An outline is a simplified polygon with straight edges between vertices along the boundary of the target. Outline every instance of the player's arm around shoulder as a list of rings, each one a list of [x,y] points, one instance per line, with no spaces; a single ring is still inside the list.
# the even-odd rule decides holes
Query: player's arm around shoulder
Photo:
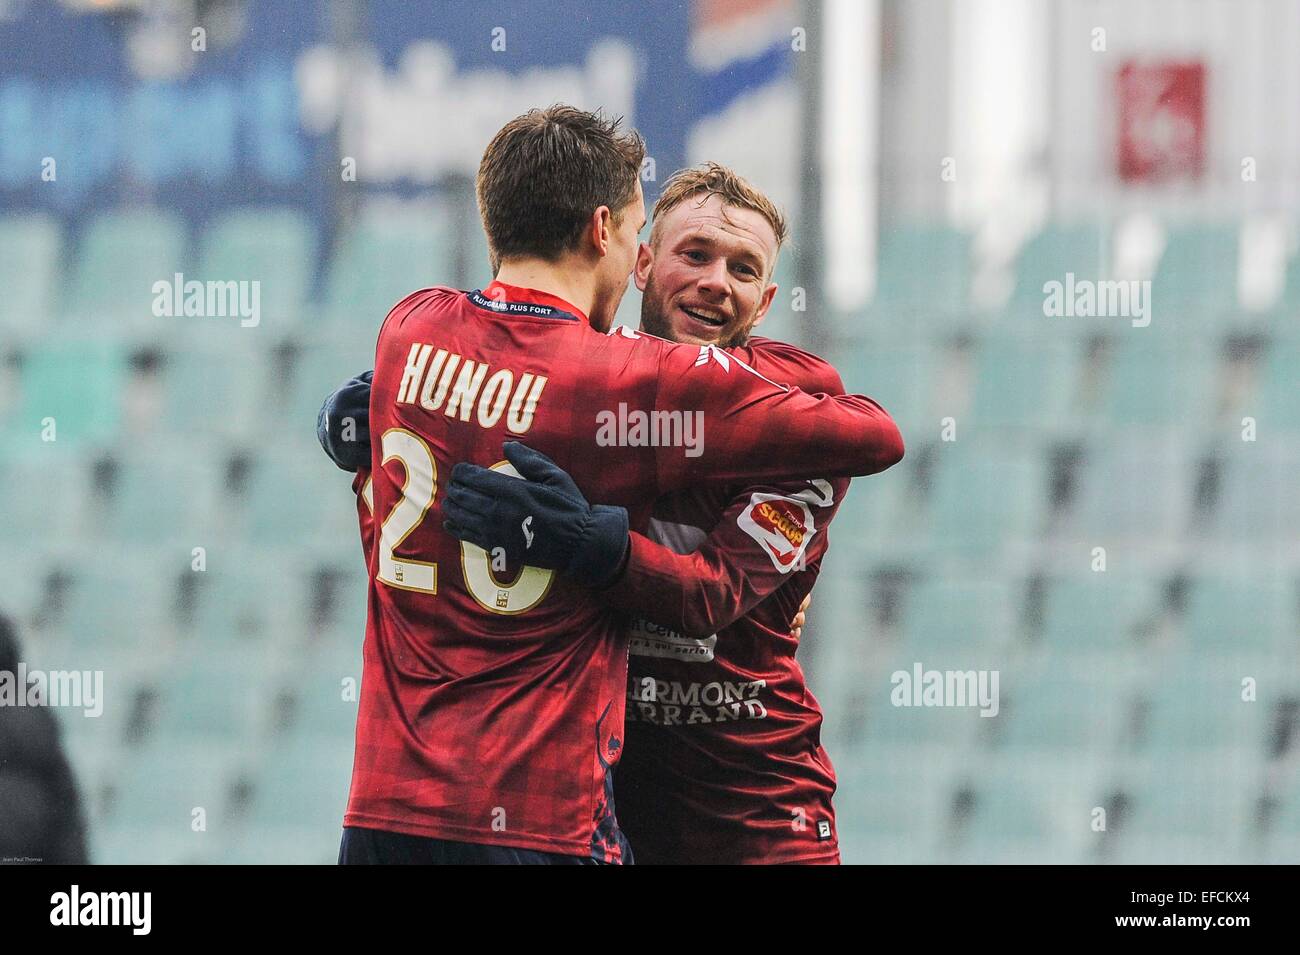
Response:
[[[774,343],[751,349],[765,368],[754,368],[741,353],[712,346],[665,345],[656,404],[656,409],[701,409],[711,452],[683,461],[660,454],[666,491],[701,481],[737,483],[753,480],[789,481],[813,475],[850,477],[878,473],[896,464],[903,456],[903,440],[896,423],[879,404],[864,396],[844,394],[836,373],[827,363],[791,346]],[[804,390],[802,383],[821,389],[835,386],[840,392]]]
[[[812,394],[843,395],[845,390],[841,376],[831,363],[813,353],[787,342],[754,335],[746,344],[728,349],[765,376]]]
[[[625,570],[602,593],[608,603],[647,620],[691,636],[707,636],[728,627],[819,561],[827,546],[827,528],[848,488],[849,479],[816,480],[778,484],[753,484],[733,493],[719,520],[697,549],[681,555],[650,535],[632,532]]]

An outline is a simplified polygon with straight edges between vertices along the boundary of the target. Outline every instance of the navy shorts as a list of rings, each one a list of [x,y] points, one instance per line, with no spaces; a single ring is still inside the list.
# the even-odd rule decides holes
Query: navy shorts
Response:
[[[453,841],[358,827],[344,827],[338,862],[342,865],[387,864],[392,865],[594,865],[598,863],[592,858],[533,850]]]

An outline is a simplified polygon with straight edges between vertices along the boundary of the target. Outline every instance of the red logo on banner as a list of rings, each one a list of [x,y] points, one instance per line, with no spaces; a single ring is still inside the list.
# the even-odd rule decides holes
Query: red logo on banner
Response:
[[[1126,62],[1118,72],[1119,123],[1118,152],[1118,173],[1125,182],[1155,182],[1183,178],[1199,178],[1204,167],[1205,67],[1199,62],[1142,62]]]

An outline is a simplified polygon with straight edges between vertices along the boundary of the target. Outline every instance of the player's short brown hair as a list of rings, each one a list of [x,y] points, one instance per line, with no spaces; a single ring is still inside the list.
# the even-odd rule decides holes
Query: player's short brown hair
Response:
[[[710,195],[718,195],[725,204],[756,211],[770,224],[775,236],[778,253],[787,236],[787,226],[784,216],[774,202],[732,169],[716,163],[710,162],[677,171],[666,182],[653,208],[652,245],[658,238],[662,216],[691,197],[699,196],[702,203]]]
[[[617,225],[626,206],[635,198],[637,178],[645,155],[645,141],[633,130],[620,130],[621,120],[563,105],[554,105],[546,109],[534,109],[510,121],[495,135],[484,153],[477,175],[477,197],[494,270],[503,258],[527,256],[553,261],[566,251],[575,248],[593,212],[600,206],[609,206]]]

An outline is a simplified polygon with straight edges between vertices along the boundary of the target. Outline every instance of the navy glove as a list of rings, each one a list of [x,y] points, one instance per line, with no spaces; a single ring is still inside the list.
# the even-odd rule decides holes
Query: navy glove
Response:
[[[370,465],[371,453],[369,427],[369,403],[373,371],[366,371],[346,383],[327,398],[319,413],[317,425],[318,439],[325,453],[343,470],[353,472]]]
[[[628,511],[621,507],[589,504],[570,476],[549,458],[517,441],[504,443],[505,456],[524,479],[463,462],[455,465],[442,503],[444,530],[489,552],[500,546],[509,560],[561,572],[574,581],[592,587],[606,586],[622,573],[630,547]]]

